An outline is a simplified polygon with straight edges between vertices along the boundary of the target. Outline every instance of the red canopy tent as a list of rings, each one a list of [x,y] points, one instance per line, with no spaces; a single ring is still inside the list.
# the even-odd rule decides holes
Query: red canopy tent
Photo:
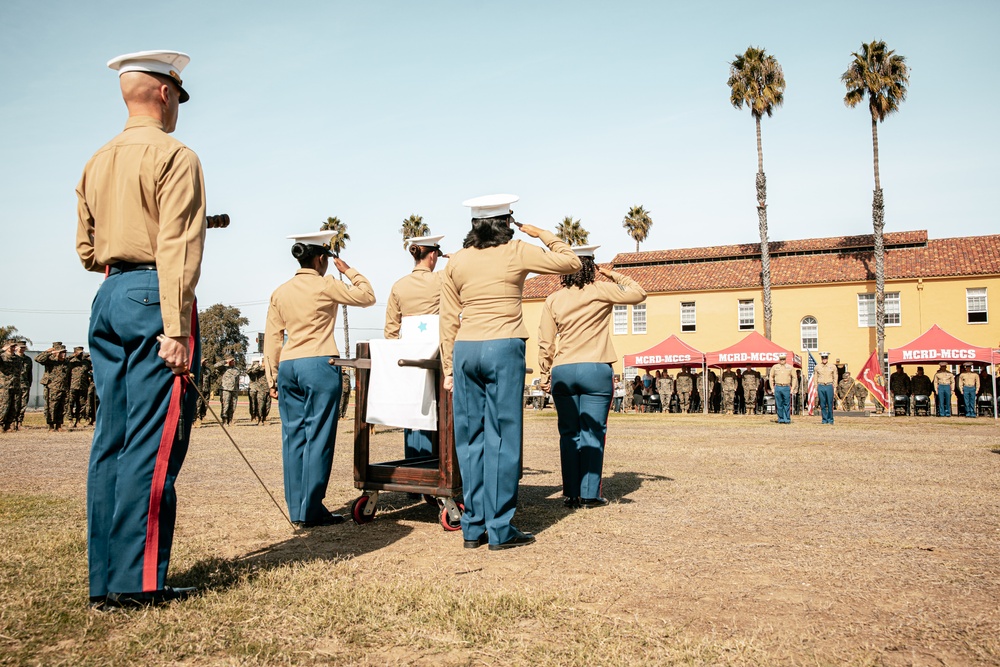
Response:
[[[632,355],[625,355],[623,362],[623,367],[635,367],[650,370],[670,368],[681,368],[687,366],[700,366],[702,370],[703,384],[701,391],[703,396],[707,382],[705,375],[705,354],[684,342],[675,335],[671,335],[652,348]],[[704,399],[702,403],[702,411],[707,414],[708,400]]]
[[[706,354],[706,365],[714,367],[737,366],[755,367],[766,366],[772,366],[779,363],[779,353],[786,353],[788,361],[795,367],[801,367],[801,359],[799,355],[770,341],[758,332],[754,331],[737,343],[725,349]]]
[[[669,368],[679,368],[685,366],[703,365],[705,358],[705,354],[684,342],[675,335],[672,335],[650,349],[624,357],[624,367],[635,367],[650,370]]]
[[[928,331],[904,346],[888,349],[888,362],[890,366],[898,364],[912,365],[933,362],[959,363],[976,361],[988,364],[995,364],[993,348],[973,346],[947,333],[937,325],[933,325]]]

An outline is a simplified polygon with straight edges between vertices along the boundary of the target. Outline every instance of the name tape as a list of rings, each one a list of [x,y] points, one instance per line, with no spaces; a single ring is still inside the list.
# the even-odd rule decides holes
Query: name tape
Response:
[[[902,353],[902,360],[923,360],[946,359],[974,359],[977,352],[973,349],[925,349],[923,350],[904,350]]]

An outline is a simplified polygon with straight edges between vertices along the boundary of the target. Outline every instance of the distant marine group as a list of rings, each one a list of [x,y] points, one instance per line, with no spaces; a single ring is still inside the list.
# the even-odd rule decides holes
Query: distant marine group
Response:
[[[27,340],[10,340],[0,348],[0,426],[3,432],[21,430],[30,401],[30,392],[34,377],[33,363],[43,368],[39,383],[42,388],[42,405],[45,423],[49,431],[60,432],[69,427],[94,426],[98,402],[90,354],[78,345],[70,352],[62,342],[54,342],[51,347],[37,354],[34,359],[27,354],[28,344]],[[198,388],[200,392],[196,414],[199,424],[208,416],[209,406],[205,399],[219,395],[219,417],[223,424],[232,424],[240,388],[240,377],[245,374],[249,380],[247,391],[251,424],[266,424],[270,413],[271,399],[263,365],[260,360],[254,361],[244,372],[237,368],[233,356],[214,364],[203,358]],[[350,392],[349,380],[346,385],[346,393]]]

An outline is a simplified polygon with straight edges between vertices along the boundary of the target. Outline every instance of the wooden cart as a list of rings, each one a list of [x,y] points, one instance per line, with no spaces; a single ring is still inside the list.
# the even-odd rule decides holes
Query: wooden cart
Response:
[[[354,448],[354,485],[364,493],[352,503],[351,512],[353,520],[358,524],[370,523],[375,518],[378,495],[381,491],[391,491],[422,494],[426,501],[438,506],[440,523],[445,530],[453,531],[461,529],[460,520],[464,507],[458,499],[462,492],[461,476],[456,456],[454,440],[451,393],[443,389],[443,376],[439,360],[419,360],[399,362],[403,365],[415,366],[435,371],[438,415],[438,428],[432,438],[433,447],[431,456],[376,463],[370,463],[370,425],[366,420],[371,362],[368,342],[361,342],[356,345],[356,359],[335,359],[330,362],[342,367],[352,367],[356,370]]]

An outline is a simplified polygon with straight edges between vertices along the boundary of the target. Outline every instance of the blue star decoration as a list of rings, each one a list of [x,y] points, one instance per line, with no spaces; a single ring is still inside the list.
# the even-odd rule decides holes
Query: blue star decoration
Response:
[[[421,332],[425,332],[427,329],[427,323],[425,322],[421,322],[418,326],[418,330]]]

